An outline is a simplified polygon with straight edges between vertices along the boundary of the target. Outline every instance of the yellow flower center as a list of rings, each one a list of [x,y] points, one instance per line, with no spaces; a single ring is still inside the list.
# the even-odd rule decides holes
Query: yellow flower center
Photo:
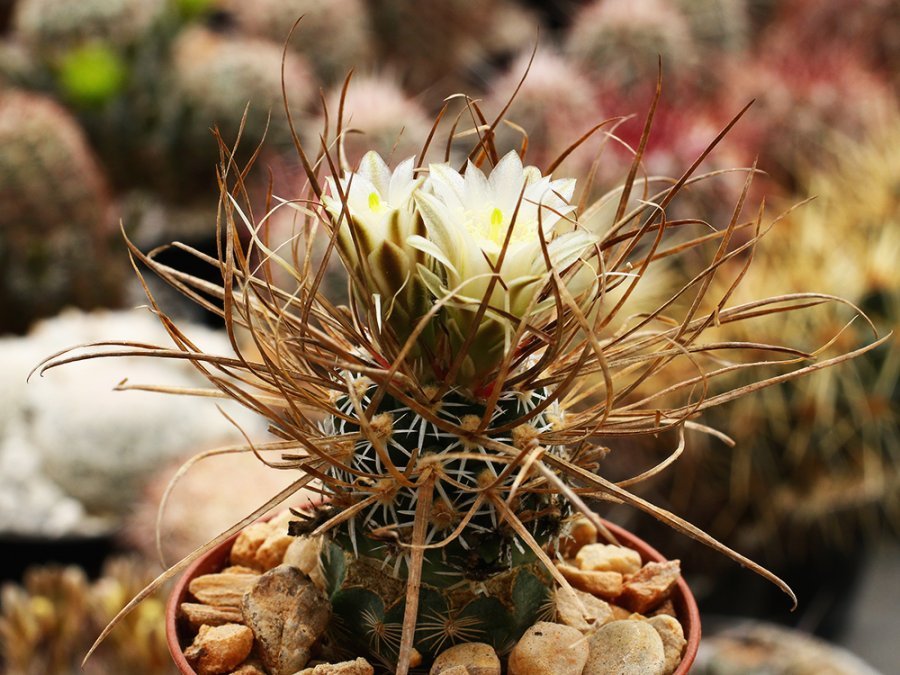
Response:
[[[499,245],[505,237],[506,231],[503,227],[503,214],[501,210],[495,207],[492,212],[490,218],[490,224],[488,238],[495,243]]]
[[[384,208],[379,194],[373,191],[369,194],[368,199],[368,205],[370,210],[374,213],[380,213]]]

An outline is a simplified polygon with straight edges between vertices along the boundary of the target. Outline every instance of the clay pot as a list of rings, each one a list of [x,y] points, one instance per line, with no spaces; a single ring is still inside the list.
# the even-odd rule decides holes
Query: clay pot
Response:
[[[166,630],[168,647],[174,661],[180,672],[185,675],[197,675],[182,653],[187,645],[180,640],[178,612],[180,604],[188,597],[188,584],[195,577],[219,571],[226,566],[236,535],[199,559],[187,568],[174,587],[167,603],[166,614]],[[701,634],[700,616],[695,599],[684,579],[680,578],[671,599],[683,628],[687,642],[681,663],[672,675],[684,675],[689,672],[696,657],[699,646]],[[611,523],[604,521],[605,525],[621,543],[639,552],[643,563],[654,561],[662,563],[666,559],[647,543],[625,530]]]

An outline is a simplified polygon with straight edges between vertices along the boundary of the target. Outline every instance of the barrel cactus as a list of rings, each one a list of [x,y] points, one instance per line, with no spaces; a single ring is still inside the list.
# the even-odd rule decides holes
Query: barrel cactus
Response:
[[[590,71],[595,73],[614,91],[619,88],[628,89],[653,82],[661,58],[667,72],[679,74],[695,67],[698,56],[688,20],[671,0],[600,0],[585,5],[574,18],[565,40],[565,48],[572,57]]]
[[[743,275],[734,274],[729,290],[711,297],[712,281],[756,241],[753,234],[735,244],[740,210],[712,237],[702,220],[681,221],[695,236],[678,227],[671,246],[665,213],[688,178],[660,186],[636,177],[640,154],[623,185],[592,203],[578,205],[575,179],[548,176],[513,151],[501,157],[484,129],[462,168],[442,160],[446,143],[389,166],[376,152],[366,154],[354,170],[342,171],[327,136],[314,157],[299,149],[308,184],[296,200],[279,200],[277,208],[294,208],[307,231],[321,233],[347,270],[350,293],[348,306],[335,306],[319,290],[323,272],[305,256],[313,246],[295,246],[289,258],[268,244],[265,230],[241,204],[242,177],[223,173],[222,220],[226,240],[220,261],[205,259],[223,273],[220,288],[172,269],[132,248],[142,262],[224,318],[229,332],[243,325],[253,337],[254,353],[228,359],[203,353],[165,319],[177,349],[123,342],[118,352],[165,358],[178,354],[192,361],[211,381],[210,395],[232,397],[265,417],[274,439],[246,446],[273,467],[296,472],[296,481],[209,545],[217,544],[302,487],[320,492],[324,500],[297,514],[290,531],[297,536],[325,536],[320,564],[334,612],[329,629],[337,648],[366,656],[390,671],[405,675],[419,659],[427,667],[436,652],[461,641],[490,642],[502,653],[539,619],[555,611],[550,592],[570,585],[554,562],[574,511],[581,511],[611,542],[616,540],[584,500],[615,501],[635,507],[759,572],[790,594],[783,581],[676,516],[633,494],[628,487],[662,470],[682,451],[619,482],[603,476],[604,458],[619,442],[667,431],[708,430],[693,420],[702,410],[741,396],[747,389],[715,390],[721,375],[735,368],[753,370],[767,354],[810,355],[777,345],[719,342],[711,332],[718,327],[805,305],[804,297],[781,296],[729,307],[728,297]],[[638,285],[661,281],[655,270],[673,256],[695,265],[712,241],[714,252],[693,279],[650,312],[631,313],[628,300]],[[826,367],[880,344],[874,339],[869,345],[820,360],[779,379]],[[667,371],[681,361],[694,369],[674,384]],[[269,266],[289,272],[293,282],[276,288]],[[719,354],[725,352],[743,363],[722,369]],[[70,360],[65,353],[44,365],[50,367]],[[170,569],[174,575],[198,553]]]
[[[290,42],[290,47],[308,59],[319,77],[328,84],[340,79],[350,69],[360,67],[371,60],[373,49],[373,35],[370,29],[365,3],[361,0],[333,0],[327,3],[314,0],[266,0],[249,3],[238,0],[215,0],[214,5],[231,15],[242,32],[278,43],[283,43],[287,38],[291,25],[303,16],[297,31]]]
[[[106,179],[77,122],[60,106],[48,98],[14,90],[0,91],[0,197],[4,205],[0,221],[0,303],[3,309],[0,332],[23,332],[35,318],[52,315],[69,304],[86,308],[117,304],[121,279],[116,276],[117,266],[107,263],[109,239],[112,232],[109,221],[110,200]]]
[[[124,49],[138,44],[158,23],[166,12],[167,0],[90,0],[74,3],[63,0],[23,0],[17,3],[14,18],[14,28],[16,36],[45,55],[59,54],[86,42],[100,40]]]

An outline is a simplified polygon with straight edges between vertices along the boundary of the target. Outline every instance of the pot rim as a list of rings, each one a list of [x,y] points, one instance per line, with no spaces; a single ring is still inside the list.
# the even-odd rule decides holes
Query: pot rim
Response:
[[[182,675],[197,675],[185,658],[178,633],[179,617],[179,607],[188,594],[188,584],[195,577],[221,569],[226,561],[238,533],[203,555],[185,569],[171,591],[166,606],[165,620],[167,645],[174,662]],[[689,672],[698,652],[701,636],[701,623],[698,605],[682,574],[676,583],[677,593],[673,594],[672,600],[684,631],[686,642],[681,662],[672,675],[685,675]],[[604,519],[603,523],[621,543],[639,552],[643,563],[652,561],[661,562],[668,560],[642,539],[619,526]]]

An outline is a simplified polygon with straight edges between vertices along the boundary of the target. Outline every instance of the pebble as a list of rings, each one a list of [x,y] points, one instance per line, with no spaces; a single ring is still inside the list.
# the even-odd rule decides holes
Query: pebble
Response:
[[[359,657],[353,661],[349,661],[332,664],[321,664],[298,671],[295,675],[374,675],[374,668],[366,659]]]
[[[574,557],[582,547],[596,543],[598,534],[597,529],[591,521],[583,517],[578,517],[572,524],[568,534],[560,540],[559,548],[565,557],[570,558]]]
[[[603,600],[589,593],[575,589],[558,588],[555,593],[555,599],[557,618],[559,623],[572,627],[585,634],[591,632],[600,626],[613,619],[613,609],[611,605]]]
[[[442,671],[441,670],[441,675],[470,675],[470,671],[465,666],[461,665],[455,665],[451,667]]]
[[[568,563],[558,563],[557,568],[570,584],[575,588],[605,599],[615,599],[623,592],[624,577],[620,572],[582,570],[575,566]]]
[[[457,666],[463,666],[469,675],[501,675],[500,659],[491,645],[484,643],[462,643],[449,648],[438,655],[431,668],[430,675],[444,675]]]
[[[266,675],[265,671],[260,663],[253,662],[246,662],[228,675]]]
[[[686,642],[682,626],[678,620],[668,615],[662,614],[651,618],[646,621],[657,631],[662,641],[665,657],[665,675],[671,675],[681,662],[682,655]]]
[[[581,675],[589,656],[589,648],[587,642],[579,631],[569,626],[546,622],[538,622],[527,630],[509,655],[508,675]]]
[[[590,654],[582,674],[583,675],[663,675],[666,661],[662,640],[656,630],[646,622],[634,620],[612,621],[599,629],[591,636],[589,642]]]
[[[253,632],[245,626],[236,624],[227,624],[220,626],[202,626],[194,641],[184,652],[185,657],[199,675],[218,675],[230,672],[248,657],[253,646]]]
[[[270,523],[264,522],[253,523],[242,530],[233,544],[230,556],[232,564],[261,569],[256,558],[256,553],[265,542],[272,530]]]
[[[291,565],[298,568],[310,577],[320,588],[324,588],[325,582],[322,570],[319,561],[323,540],[321,536],[313,538],[305,537],[295,537],[286,550],[283,557],[283,564]]]
[[[232,623],[241,623],[243,619],[242,613],[239,607],[217,607],[199,603],[189,603],[185,602],[180,605],[181,614],[196,632],[202,625],[217,626]]]
[[[257,582],[259,574],[229,573],[214,574],[202,575],[191,580],[188,587],[190,592],[200,603],[213,606],[239,608],[244,594]]]
[[[661,562],[652,562],[648,563],[636,573],[627,579],[619,601],[621,605],[633,611],[645,614],[657,607],[669,598],[672,590],[680,577],[680,560],[675,560]]]
[[[244,621],[251,628],[256,640],[257,652],[271,675],[289,675],[305,667],[309,660],[311,647],[325,631],[331,614],[330,601],[298,568],[281,565],[259,576],[257,583],[245,594],[242,605]]]
[[[580,549],[575,559],[578,567],[583,570],[606,571],[612,571],[627,575],[635,574],[642,566],[640,554],[636,551],[626,547],[609,544],[596,543],[587,545]]]

